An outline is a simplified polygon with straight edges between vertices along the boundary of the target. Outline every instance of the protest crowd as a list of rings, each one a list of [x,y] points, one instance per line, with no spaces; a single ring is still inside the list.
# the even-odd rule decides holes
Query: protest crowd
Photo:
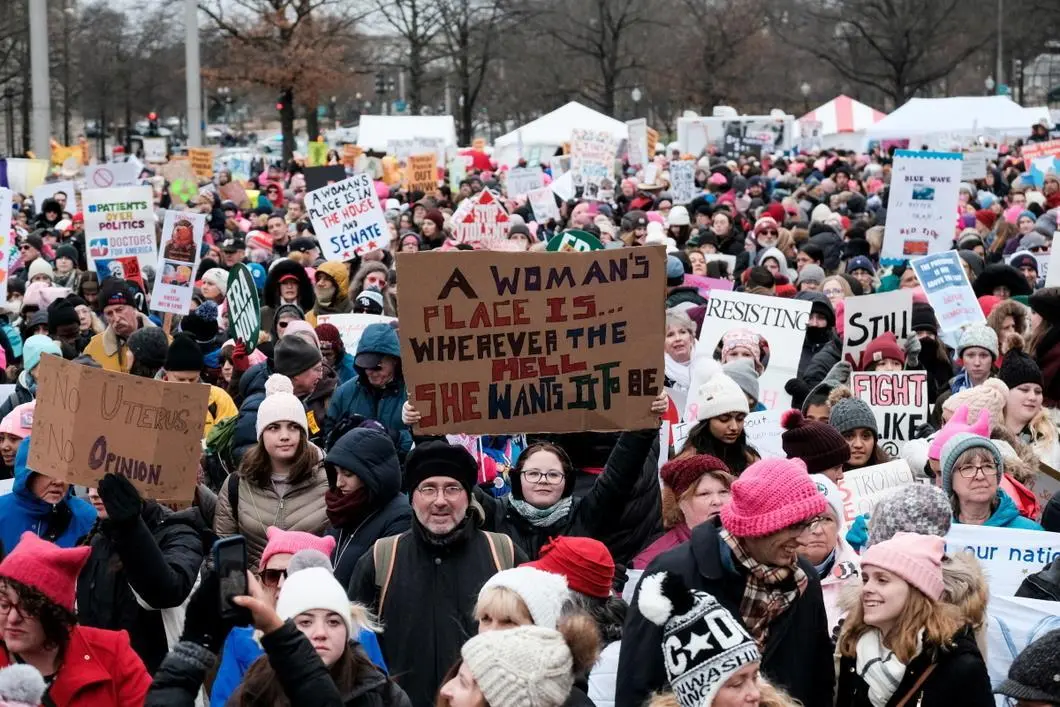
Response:
[[[1052,239],[1060,230],[1060,177],[1032,178],[1021,151],[1043,138],[1038,125],[1030,136],[1002,144],[978,178],[961,178],[961,154],[901,149],[682,152],[675,143],[596,144],[579,130],[556,154],[502,169],[481,144],[448,162],[409,156],[328,153],[324,164],[255,162],[247,180],[224,169],[189,176],[149,162],[127,183],[106,188],[51,179],[21,191],[10,181],[0,192],[6,300],[0,308],[0,365],[7,372],[0,427],[0,705],[273,705],[438,707],[784,707],[1060,705],[1060,285]]]

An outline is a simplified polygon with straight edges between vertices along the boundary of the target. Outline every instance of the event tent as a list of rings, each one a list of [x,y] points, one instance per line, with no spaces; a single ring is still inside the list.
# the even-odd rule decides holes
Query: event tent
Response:
[[[364,149],[386,151],[389,141],[419,138],[440,138],[444,140],[447,147],[457,145],[454,119],[451,115],[437,116],[397,116],[363,115],[360,120],[359,131],[357,138],[357,145]]]
[[[801,117],[799,121],[812,121],[821,123],[821,146],[826,149],[836,149],[863,150],[866,139],[865,132],[867,128],[885,118],[886,114],[845,95],[840,95]]]
[[[515,165],[519,158],[519,147],[521,142],[524,156],[531,151],[537,151],[543,156],[549,156],[564,143],[570,140],[572,130],[576,128],[608,131],[612,134],[617,142],[628,138],[628,128],[624,123],[579,103],[573,101],[499,138],[494,141],[493,158],[500,165]]]
[[[931,99],[914,98],[878,122],[868,127],[865,133],[871,138],[881,139],[918,138],[943,134],[954,135],[977,135],[988,133],[1003,135],[1025,135],[1030,133],[1031,125],[1043,116],[1040,109],[1026,109],[1004,96],[967,96]]]

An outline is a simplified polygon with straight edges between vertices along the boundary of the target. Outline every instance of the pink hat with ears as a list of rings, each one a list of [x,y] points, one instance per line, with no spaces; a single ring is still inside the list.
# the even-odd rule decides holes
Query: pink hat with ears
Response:
[[[991,426],[991,415],[987,409],[981,409],[975,423],[968,424],[969,409],[968,405],[961,405],[956,411],[954,415],[946,425],[936,434],[929,447],[928,458],[939,462],[941,456],[941,452],[946,443],[955,435],[961,433],[969,433],[989,438]]]
[[[1011,224],[1016,224],[1019,216],[1023,209],[1024,208],[1018,205],[1014,205],[1006,209],[1003,214],[1006,221]]]
[[[661,212],[655,211],[646,212],[646,216],[649,222],[656,222],[665,225],[665,220]]]

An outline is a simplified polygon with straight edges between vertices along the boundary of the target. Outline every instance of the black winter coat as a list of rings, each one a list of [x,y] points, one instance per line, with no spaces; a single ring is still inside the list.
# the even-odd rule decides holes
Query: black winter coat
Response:
[[[473,515],[469,515],[462,525],[444,538],[432,537],[414,517],[411,531],[400,536],[383,612],[378,611],[380,589],[377,585],[373,553],[366,552],[355,565],[349,597],[369,607],[387,628],[379,639],[390,673],[417,707],[432,705],[444,677],[459,657],[462,644],[478,632],[473,612],[480,588],[497,571],[487,538],[478,528]],[[515,545],[515,565],[527,562],[526,555]],[[300,703],[317,707],[315,702]]]
[[[1040,571],[1028,576],[1021,584],[1015,595],[1018,597],[1060,602],[1060,558],[1047,565]]]
[[[605,469],[585,496],[573,499],[569,514],[562,520],[550,526],[539,527],[531,524],[515,511],[507,497],[498,499],[476,487],[475,498],[483,506],[486,516],[484,529],[507,534],[532,559],[536,559],[542,547],[552,538],[559,536],[589,537],[600,539],[621,529],[620,522],[624,517],[629,521],[624,512],[633,497],[633,493],[644,469],[645,461],[659,435],[656,428],[622,433],[608,459]]]
[[[770,626],[762,663],[762,673],[774,684],[782,688],[807,707],[831,707],[834,678],[833,652],[820,582],[812,566],[800,557],[799,562],[809,579],[806,590],[796,602]],[[706,522],[694,528],[690,541],[657,557],[645,568],[644,577],[663,570],[679,575],[689,588],[703,591],[712,595],[740,621],[739,609],[746,581],[742,573],[732,566],[731,555],[722,556],[720,538],[716,522]],[[663,630],[639,613],[639,587],[624,624],[616,693],[616,707],[642,707],[653,693],[667,686],[662,646]]]
[[[966,628],[955,636],[950,647],[941,650],[933,646],[925,646],[924,650],[908,664],[905,674],[899,686],[888,702],[886,707],[895,707],[913,688],[916,682],[932,662],[937,663],[934,670],[905,704],[909,707],[991,707],[995,704],[988,672],[970,629]],[[836,707],[872,707],[866,682],[856,673],[856,658],[843,657],[840,661]]]
[[[203,561],[202,522],[198,510],[194,508],[175,513],[152,501],[147,501],[139,518],[127,525],[116,526],[109,521],[99,522],[91,540],[92,551],[78,578],[77,587],[78,623],[89,627],[128,631],[133,648],[152,674],[156,671],[169,650],[160,610],[180,607],[190,594]],[[138,596],[153,609],[143,609],[134,595]]]
[[[837,339],[826,344],[813,355],[808,365],[803,369],[800,363],[800,377],[810,389],[822,382],[827,376],[832,367],[841,360],[842,343]]]
[[[0,421],[4,417],[19,405],[33,401],[36,396],[22,384],[21,376],[19,376],[15,383],[15,389],[0,405]]]

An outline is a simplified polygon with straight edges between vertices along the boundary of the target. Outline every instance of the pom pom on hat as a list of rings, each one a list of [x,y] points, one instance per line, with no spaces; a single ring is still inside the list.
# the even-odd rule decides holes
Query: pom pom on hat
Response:
[[[288,421],[295,423],[303,429],[307,437],[309,436],[308,422],[303,404],[294,394],[293,384],[288,377],[280,374],[271,374],[265,383],[266,397],[260,404],[255,425],[257,438],[261,439],[262,434],[267,427],[275,422]]]
[[[288,377],[280,374],[274,374],[269,376],[266,382],[265,388],[267,396],[284,393],[293,395],[294,391],[292,383]]]

